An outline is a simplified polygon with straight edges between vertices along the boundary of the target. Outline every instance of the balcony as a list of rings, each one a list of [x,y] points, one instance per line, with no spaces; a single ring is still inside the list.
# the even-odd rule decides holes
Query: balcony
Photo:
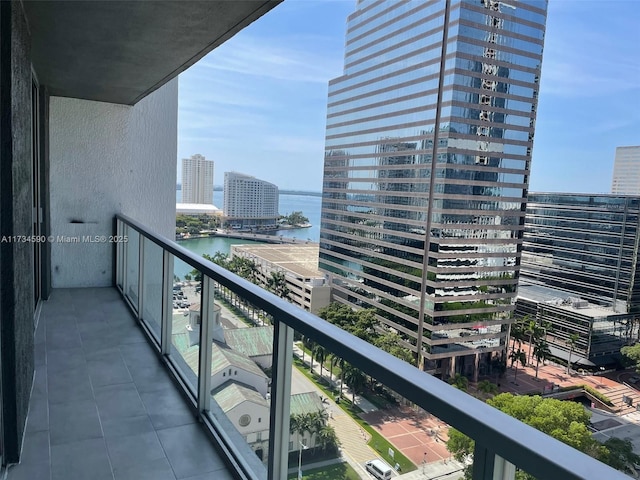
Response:
[[[209,441],[193,410],[175,387],[168,372],[142,332],[116,289],[111,288],[55,289],[49,300],[43,305],[36,333],[36,371],[21,463],[9,469],[9,480],[60,479],[162,479],[193,478],[230,479],[234,478],[227,470],[226,462]]]
[[[9,469],[9,480],[42,478],[141,479],[286,479],[291,446],[289,422],[293,407],[292,367],[294,331],[308,337],[397,393],[475,440],[473,479],[513,480],[516,466],[541,479],[623,479],[627,476],[521,423],[466,394],[199,257],[124,216],[117,216],[116,237],[127,241],[116,244],[116,288],[55,290],[43,307],[36,334],[36,378],[30,405],[22,463]],[[263,391],[261,373],[239,360],[217,339],[226,327],[218,312],[225,307],[223,293],[234,303],[273,323],[273,342],[269,361],[271,377]],[[179,271],[197,270],[196,285],[184,290],[192,305],[185,311],[173,308],[174,274]],[[252,418],[237,416],[224,389],[239,375],[234,364],[245,376],[233,389],[250,391]],[[261,420],[267,438],[247,432]],[[254,389],[244,388],[253,381]]]

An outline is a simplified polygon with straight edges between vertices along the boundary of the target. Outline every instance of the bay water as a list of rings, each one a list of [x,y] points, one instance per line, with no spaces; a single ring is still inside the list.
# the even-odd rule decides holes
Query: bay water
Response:
[[[299,239],[303,241],[319,242],[320,232],[321,197],[309,195],[291,195],[279,193],[279,213],[284,216],[296,211],[301,211],[303,215],[309,219],[311,227],[305,228],[275,231],[273,235]],[[217,237],[208,237],[180,241],[179,244],[189,250],[199,255],[206,253],[213,256],[217,252],[229,254],[231,245],[258,243],[242,239],[232,239]],[[174,269],[175,274],[182,278],[192,270],[190,266],[176,259]],[[223,191],[214,191],[213,201],[215,206],[221,209],[223,208]],[[181,202],[181,191],[176,191],[176,201]]]

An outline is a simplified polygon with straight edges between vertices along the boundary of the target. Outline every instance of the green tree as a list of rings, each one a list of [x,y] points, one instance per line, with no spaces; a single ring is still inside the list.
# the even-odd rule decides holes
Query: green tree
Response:
[[[509,415],[567,444],[583,452],[600,459],[606,458],[608,449],[592,438],[588,427],[589,423],[590,413],[577,403],[543,398],[539,396],[518,396],[508,393],[502,393],[487,401],[487,403]],[[473,453],[474,441],[451,427],[448,434],[447,448],[457,460],[462,461],[468,459]],[[515,478],[522,480],[534,478],[524,472],[518,472]]]
[[[515,350],[516,344],[517,343],[519,347],[521,346],[525,336],[522,320],[518,320],[511,325],[510,333],[510,337],[512,341],[512,350]]]
[[[389,332],[378,336],[374,341],[374,345],[383,350],[410,364],[415,365],[415,359],[413,353],[408,349],[402,346],[401,341],[402,341],[401,336],[395,333]]]
[[[267,279],[266,289],[278,296],[284,299],[289,299],[290,289],[288,288],[285,274],[282,272],[278,272],[272,271]]]
[[[485,396],[491,396],[495,395],[499,392],[497,385],[493,383],[488,380],[483,380],[478,383],[477,388],[478,392],[482,393]]]
[[[456,373],[454,377],[450,377],[448,381],[448,383],[458,389],[466,392],[468,388],[468,384],[469,384],[468,378],[458,373]]]
[[[530,319],[527,317],[523,317],[524,328],[524,332],[528,337],[529,350],[528,353],[527,364],[530,364],[531,362],[532,355],[535,341],[545,335],[545,330],[539,325],[535,319]]]
[[[313,354],[320,365],[320,376],[322,379],[323,375],[323,371],[324,361],[326,360],[328,353],[324,346],[317,344],[316,343],[313,349]]]
[[[351,388],[352,392],[352,402],[355,406],[355,399],[357,392],[358,394],[364,385],[365,385],[366,379],[365,375],[358,369],[350,365],[345,363],[343,370],[344,374],[344,379],[347,385]]]
[[[514,382],[517,382],[518,364],[519,363],[524,367],[526,364],[526,353],[520,348],[516,349],[518,350],[513,349],[509,354],[509,358],[511,361],[511,366],[513,369],[514,363],[515,365]]]
[[[303,225],[308,223],[309,219],[303,215],[302,211],[294,211],[289,215],[283,217],[286,222],[290,225],[295,226]]]
[[[575,333],[571,334],[568,341],[570,346],[569,355],[567,365],[567,369],[566,373],[568,374],[570,373],[571,361],[572,354],[579,339],[579,334]]]
[[[549,345],[544,338],[537,338],[534,344],[533,350],[533,354],[536,359],[536,372],[535,377],[537,380],[538,376],[539,366],[541,361],[544,362],[551,354]]]
[[[621,349],[621,353],[627,365],[633,365],[638,373],[640,373],[640,343],[637,343],[631,346],[626,346]]]
[[[623,472],[629,475],[636,476],[637,473],[634,465],[640,464],[640,456],[633,452],[633,443],[628,439],[620,439],[615,437],[611,437],[603,444],[607,451],[602,453],[600,460],[614,468]]]
[[[334,428],[331,425],[325,424],[319,431],[317,434],[317,439],[316,444],[320,447],[322,451],[337,451],[340,445],[340,443]]]

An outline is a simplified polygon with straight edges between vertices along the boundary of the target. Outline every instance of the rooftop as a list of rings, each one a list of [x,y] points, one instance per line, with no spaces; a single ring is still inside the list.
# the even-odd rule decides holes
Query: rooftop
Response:
[[[299,415],[301,414],[318,412],[323,410],[324,406],[319,395],[315,392],[307,392],[305,393],[299,393],[291,396],[290,405],[290,413],[293,415]]]
[[[254,374],[266,378],[266,376],[262,370],[258,367],[256,363],[243,354],[225,346],[222,346],[216,342],[213,342],[212,353],[212,362],[211,371],[212,375],[223,370],[223,369],[231,367],[237,367]],[[187,359],[187,354],[184,354],[185,360]]]
[[[577,298],[576,295],[565,291],[541,285],[522,284],[518,286],[518,298],[520,298],[540,303],[545,303],[567,311],[576,312],[592,318],[600,318],[615,315],[620,315],[624,313],[614,311],[613,308],[590,303],[583,299],[580,300],[587,302],[585,308],[576,308],[569,304],[563,304],[564,301],[570,298]]]
[[[249,357],[268,355],[273,355],[273,326],[267,326],[265,327],[241,328],[224,330],[225,341],[230,348]]]
[[[268,401],[259,393],[255,390],[237,382],[231,380],[226,382],[212,392],[213,398],[223,411],[226,413],[245,401],[249,401],[269,409]]]
[[[236,245],[232,246],[232,251],[240,251],[247,255],[253,255],[262,259],[283,270],[289,271],[297,277],[308,278],[324,278],[324,276],[318,269],[319,244],[313,242],[298,245],[282,244],[248,245]]]
[[[212,204],[183,203],[176,203],[176,213],[179,214],[210,214],[208,215],[222,214],[222,210]]]

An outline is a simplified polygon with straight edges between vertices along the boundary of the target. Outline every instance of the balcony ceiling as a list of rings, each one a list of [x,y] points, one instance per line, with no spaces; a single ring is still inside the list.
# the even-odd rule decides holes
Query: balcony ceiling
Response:
[[[277,5],[281,0],[240,0],[202,1],[191,0],[187,1],[30,1],[22,2],[27,17],[32,38],[32,57],[39,84],[49,87],[51,95],[86,99],[121,104],[134,104],[179,74],[226,40]]]

